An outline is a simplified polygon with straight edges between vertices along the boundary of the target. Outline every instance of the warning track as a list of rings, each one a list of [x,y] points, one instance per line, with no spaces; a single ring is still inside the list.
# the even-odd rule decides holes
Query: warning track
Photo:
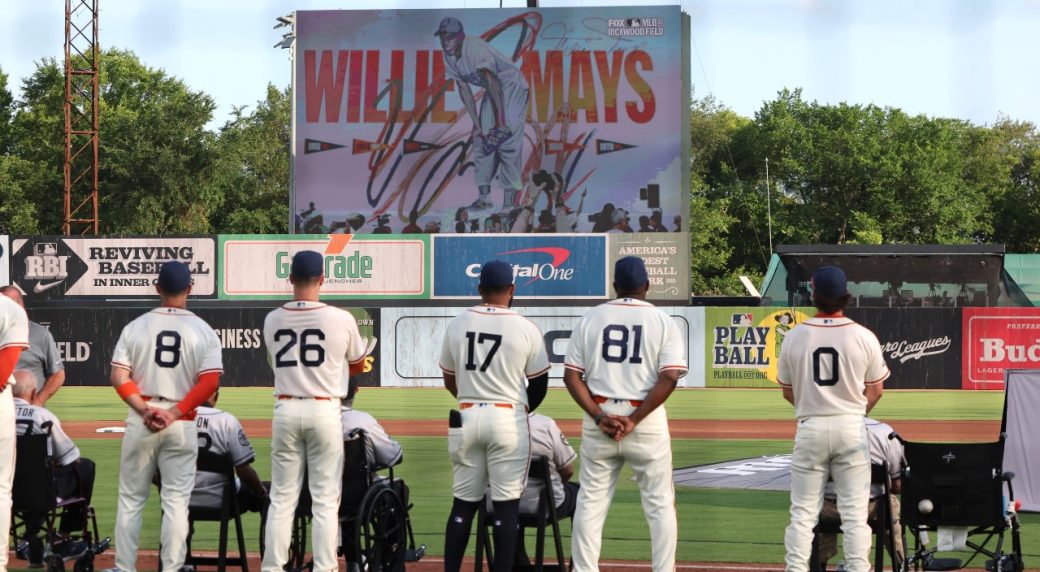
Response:
[[[672,437],[679,439],[732,439],[736,440],[755,439],[793,439],[796,425],[794,420],[671,420],[669,424]],[[906,439],[916,441],[966,442],[996,440],[1001,425],[998,420],[938,420],[918,421],[896,420],[888,422]],[[425,419],[417,420],[390,419],[381,422],[389,434],[395,436],[447,436],[446,421]],[[121,433],[97,433],[97,429],[105,427],[123,427],[123,421],[71,421],[61,424],[71,438],[121,438]],[[252,438],[269,438],[271,434],[271,420],[242,420],[243,429]],[[566,434],[576,436],[581,434],[581,420],[559,420],[559,425]]]

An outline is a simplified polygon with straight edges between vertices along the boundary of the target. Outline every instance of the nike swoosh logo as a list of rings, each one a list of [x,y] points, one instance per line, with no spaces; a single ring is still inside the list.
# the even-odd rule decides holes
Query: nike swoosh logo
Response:
[[[34,293],[38,294],[46,291],[62,283],[65,280],[63,279],[47,284],[43,284],[43,281],[39,282],[35,285],[33,289]]]

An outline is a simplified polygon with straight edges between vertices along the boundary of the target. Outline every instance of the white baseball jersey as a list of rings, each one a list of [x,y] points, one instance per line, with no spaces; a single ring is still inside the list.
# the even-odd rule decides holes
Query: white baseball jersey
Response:
[[[184,398],[196,384],[198,377],[207,372],[223,372],[220,342],[212,328],[204,321],[186,309],[169,307],[159,307],[137,318],[124,327],[116,345],[111,364],[128,370],[143,396],[160,397],[170,401],[177,402]]]
[[[64,431],[58,418],[50,411],[43,407],[33,405],[23,399],[15,398],[14,402],[16,415],[16,429],[18,435],[24,435],[31,426],[31,434],[35,435],[46,434],[47,430],[43,429],[41,425],[51,422],[50,434],[51,437],[48,444],[48,453],[56,463],[64,466],[72,463],[80,458],[80,452],[72,440]]]
[[[677,370],[681,379],[687,372],[686,346],[675,320],[648,302],[631,298],[620,298],[599,305],[587,312],[572,333],[565,360],[565,367],[583,373],[591,394],[608,398],[632,400],[642,400],[657,382],[660,371]]]
[[[514,63],[497,50],[493,48],[484,40],[478,36],[466,35],[463,40],[459,58],[449,53],[445,53],[446,74],[449,78],[487,89],[485,77],[480,73],[480,69],[486,69],[494,73],[502,85],[503,91],[508,97],[510,91],[517,88],[527,90],[528,86],[526,79]]]
[[[534,323],[508,308],[488,305],[482,305],[467,309],[451,321],[446,331],[442,347],[440,366],[443,371],[456,377],[459,401],[489,402],[528,405],[526,379],[534,378],[548,371],[550,367],[541,331]]]
[[[255,451],[245,434],[239,421],[234,415],[217,408],[201,406],[197,410],[196,422],[199,444],[199,448],[221,455],[229,455],[235,467],[252,462],[255,458]],[[208,507],[219,507],[225,482],[224,477],[215,473],[197,472],[193,491],[190,502],[191,506]]]
[[[27,316],[23,308],[6,296],[0,295],[0,350],[10,347],[20,347],[24,349],[29,347],[29,328]],[[6,382],[10,385],[15,383],[13,373]]]
[[[349,376],[348,364],[355,364],[365,359],[366,345],[359,332],[356,319],[346,310],[319,302],[305,301],[292,301],[268,313],[264,323],[264,338],[274,375],[275,395],[300,397],[325,397],[342,398],[347,395]]]
[[[796,417],[839,415],[865,415],[867,402],[864,392],[866,385],[881,383],[890,375],[877,337],[869,330],[846,317],[814,317],[794,327],[785,337],[778,362],[778,384],[793,387]]]
[[[531,413],[528,420],[531,445],[530,454],[532,459],[542,456],[548,457],[554,498],[558,504],[563,503],[565,494],[563,483],[560,478],[558,469],[571,464],[576,459],[577,455],[560,429],[553,419],[547,416],[535,413]],[[541,480],[529,479],[520,501],[520,513],[531,514],[536,514]]]
[[[403,455],[402,447],[398,442],[392,439],[374,417],[366,412],[354,409],[351,407],[341,406],[344,440],[354,429],[363,429],[366,433],[366,437],[371,448],[368,452],[368,462],[383,467],[388,467],[396,465],[401,462]]]

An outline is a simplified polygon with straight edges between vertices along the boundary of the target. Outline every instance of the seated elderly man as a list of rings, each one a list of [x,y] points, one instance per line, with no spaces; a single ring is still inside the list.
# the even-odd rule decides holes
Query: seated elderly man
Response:
[[[553,497],[556,501],[556,513],[558,518],[568,518],[574,515],[579,487],[578,483],[571,482],[574,472],[573,462],[578,456],[555,421],[550,417],[536,413],[529,413],[530,451],[531,458],[547,457],[549,464]],[[543,484],[540,479],[529,479],[520,499],[520,514],[537,514],[540,491]],[[524,543],[524,527],[521,527],[516,558],[518,564],[529,564]]]
[[[45,424],[50,423],[50,434],[49,453],[55,464],[55,492],[59,498],[83,497],[90,503],[95,477],[95,463],[89,459],[81,457],[79,450],[63,429],[59,420],[52,412],[42,406],[33,405],[37,384],[33,373],[27,370],[16,370],[13,375],[16,383],[13,387],[13,394],[18,434],[47,434]],[[26,523],[25,540],[26,551],[24,555],[31,568],[43,567],[44,545],[39,535],[46,515],[42,513],[23,514]],[[70,507],[64,511],[59,527],[61,533],[71,533],[82,530],[86,524],[86,507],[81,504]],[[54,551],[69,559],[77,557],[88,548],[84,542],[70,542],[53,547]]]
[[[354,400],[358,390],[355,380],[350,380],[347,398],[343,400],[341,407],[343,431],[345,440],[354,429],[363,429],[366,433],[370,446],[368,463],[377,467],[390,467],[399,464],[403,459],[403,453],[401,445],[391,438],[375,418],[366,412],[353,408]]]
[[[255,451],[248,439],[238,419],[234,415],[215,407],[220,394],[218,389],[204,405],[197,408],[196,423],[200,448],[222,455],[230,455],[235,468],[239,507],[241,511],[265,512],[268,501],[268,491],[251,465],[255,458]],[[193,507],[212,508],[219,508],[223,489],[226,483],[224,476],[207,472],[197,472],[196,481],[189,505]]]

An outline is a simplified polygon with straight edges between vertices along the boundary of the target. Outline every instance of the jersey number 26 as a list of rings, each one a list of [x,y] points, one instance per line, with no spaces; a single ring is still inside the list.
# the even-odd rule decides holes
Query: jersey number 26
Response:
[[[313,328],[303,330],[298,334],[292,329],[281,329],[276,331],[274,337],[275,343],[285,338],[289,341],[275,354],[275,367],[295,367],[300,363],[308,367],[319,367],[325,362],[325,349],[321,343],[326,337],[322,330]],[[298,343],[299,345],[299,362],[286,356]]]

